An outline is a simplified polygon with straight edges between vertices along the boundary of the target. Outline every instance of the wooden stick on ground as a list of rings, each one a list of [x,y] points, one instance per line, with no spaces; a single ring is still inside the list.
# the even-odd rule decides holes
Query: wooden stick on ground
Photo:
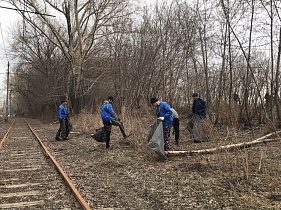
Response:
[[[250,142],[246,142],[229,145],[226,145],[214,148],[208,149],[199,150],[187,151],[166,151],[165,154],[170,156],[173,155],[191,155],[208,154],[212,154],[218,152],[227,151],[239,148],[249,147],[257,144],[281,140],[281,138],[267,139],[266,138],[271,136],[275,134],[281,133],[281,131],[277,131],[279,132],[274,132],[266,135]]]

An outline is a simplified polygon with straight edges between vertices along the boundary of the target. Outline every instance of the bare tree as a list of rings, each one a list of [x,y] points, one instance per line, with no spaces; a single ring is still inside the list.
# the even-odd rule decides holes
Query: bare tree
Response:
[[[80,95],[85,89],[83,80],[85,72],[84,65],[90,54],[94,52],[93,49],[97,40],[106,35],[105,28],[110,27],[121,16],[126,16],[127,14],[124,9],[128,6],[127,0],[107,0],[91,1],[87,0],[83,1],[73,0],[65,0],[58,4],[58,1],[49,0],[45,0],[41,3],[32,0],[18,1],[10,0],[9,2],[19,9],[25,4],[26,8],[36,13],[36,17],[29,15],[23,14],[24,18],[38,31],[47,38],[62,51],[69,63],[68,70],[68,74],[66,78],[67,87],[65,91],[65,97],[70,98],[73,103],[73,107],[79,107]],[[51,17],[45,15],[47,12],[56,14],[56,19],[52,19]],[[52,33],[53,37],[46,33],[46,28],[48,28]],[[111,34],[111,31],[106,32]]]

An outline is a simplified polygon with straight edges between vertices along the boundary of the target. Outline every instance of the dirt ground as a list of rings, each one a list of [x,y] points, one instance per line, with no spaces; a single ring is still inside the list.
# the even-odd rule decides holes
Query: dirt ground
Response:
[[[146,148],[146,139],[136,145],[136,141],[141,141],[136,135],[132,135],[128,140],[122,140],[122,136],[117,128],[113,128],[110,152],[105,152],[105,143],[98,143],[90,137],[90,133],[82,134],[71,134],[69,141],[55,141],[55,134],[59,126],[57,122],[46,123],[36,119],[26,119],[46,145],[50,152],[55,157],[92,209],[112,208],[117,209],[219,209],[281,209],[281,141],[264,144],[231,152],[224,152],[217,154],[192,156],[170,157],[167,162],[162,162],[155,153]],[[261,126],[253,130],[235,131],[222,126],[213,129],[213,137],[210,142],[194,143],[188,138],[188,134],[185,129],[186,123],[181,122],[180,132],[180,146],[175,146],[174,137],[171,137],[171,145],[173,150],[191,150],[215,147],[219,145],[224,145],[253,140],[266,134],[267,130]],[[0,123],[1,137],[3,136],[3,129],[7,128],[6,124]]]

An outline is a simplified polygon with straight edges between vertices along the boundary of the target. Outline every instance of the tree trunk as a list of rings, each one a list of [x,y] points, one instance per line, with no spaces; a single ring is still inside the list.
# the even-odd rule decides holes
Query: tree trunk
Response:
[[[271,25],[270,26],[271,30],[270,34],[271,32],[271,38],[270,36],[271,40],[271,86],[270,99],[271,97],[270,104],[270,117],[273,122],[273,103],[272,96],[274,95],[273,91],[274,93],[274,54],[273,49],[274,51],[273,43],[274,45],[273,36],[274,36],[273,31],[273,18],[274,20],[273,13],[273,4],[272,0],[270,2],[271,5],[270,12]]]
[[[276,75],[275,82],[276,80],[275,93],[275,99],[274,99],[276,103],[277,114],[278,120],[278,127],[281,127],[281,113],[280,106],[278,98],[279,82],[279,73],[280,65],[281,49],[281,28],[280,26],[279,37],[279,42],[278,53],[277,62]]]
[[[216,125],[219,121],[221,110],[222,93],[223,86],[222,88],[223,76],[223,75],[225,68],[225,62],[226,58],[225,54],[226,54],[227,31],[227,23],[226,25],[224,37],[223,49],[222,62],[221,70],[220,74],[219,83],[219,93],[218,100],[217,104],[218,104],[216,112],[217,112],[215,123]]]
[[[229,26],[228,28],[228,48],[229,64],[229,72],[230,76],[229,74],[230,79],[229,77],[230,82],[229,87],[229,107],[231,111],[232,105],[231,107],[232,100],[233,84],[233,76],[232,61],[231,44],[231,31]],[[229,6],[228,8],[228,20],[229,18]],[[229,1],[228,2],[229,4]]]
[[[200,27],[199,30],[199,32],[201,48],[202,54],[203,64],[205,76],[206,94],[207,103],[209,108],[211,104],[210,93],[209,85],[208,68],[208,62],[206,44],[206,27],[204,24],[203,28],[204,26],[203,33]]]

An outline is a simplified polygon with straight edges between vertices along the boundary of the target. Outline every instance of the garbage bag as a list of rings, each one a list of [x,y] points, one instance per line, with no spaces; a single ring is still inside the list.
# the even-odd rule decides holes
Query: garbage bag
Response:
[[[148,140],[147,147],[155,151],[160,157],[162,159],[166,160],[167,158],[165,154],[164,148],[164,144],[163,127],[163,123],[162,121],[157,119],[151,127],[151,128],[150,132],[148,136]]]
[[[204,132],[203,133],[202,121],[201,117],[197,114],[193,114],[192,118],[190,119],[188,123],[187,128],[190,133],[190,137],[191,139],[202,140],[204,136],[203,134]]]
[[[93,138],[98,142],[105,142],[105,134],[104,136],[105,131],[104,127],[103,127],[96,129],[96,133],[92,134],[91,137]]]

